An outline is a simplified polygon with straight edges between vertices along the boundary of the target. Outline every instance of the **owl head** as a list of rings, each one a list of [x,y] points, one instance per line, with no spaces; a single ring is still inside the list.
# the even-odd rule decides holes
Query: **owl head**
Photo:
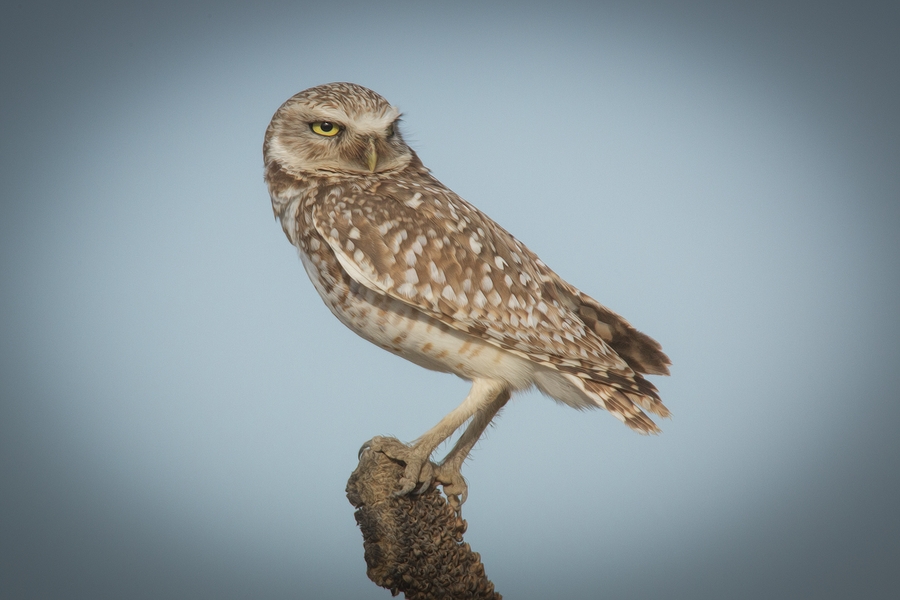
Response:
[[[263,151],[267,167],[274,163],[290,174],[308,174],[318,172],[348,174],[370,174],[402,169],[410,163],[413,153],[403,140],[398,129],[399,111],[378,94],[367,88],[351,83],[332,83],[306,89],[287,100],[274,114],[266,133]]]

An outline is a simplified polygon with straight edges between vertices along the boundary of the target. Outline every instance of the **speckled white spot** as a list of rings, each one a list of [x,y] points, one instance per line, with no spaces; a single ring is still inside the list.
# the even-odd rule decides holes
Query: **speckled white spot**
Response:
[[[479,308],[483,308],[487,303],[487,299],[483,293],[479,289],[473,297],[473,303],[475,307]]]
[[[420,192],[416,192],[411,198],[404,202],[405,205],[413,209],[417,209],[422,203],[422,195]]]
[[[438,284],[443,284],[446,280],[443,271],[438,268],[434,261],[429,261],[429,274],[432,280],[433,281]]]

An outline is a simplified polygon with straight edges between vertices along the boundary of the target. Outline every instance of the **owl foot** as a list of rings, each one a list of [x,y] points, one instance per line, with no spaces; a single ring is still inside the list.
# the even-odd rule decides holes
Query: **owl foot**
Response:
[[[394,495],[401,496],[416,492],[423,492],[427,490],[435,479],[435,470],[437,466],[429,460],[430,452],[427,448],[415,445],[411,446],[406,445],[395,438],[377,436],[364,445],[359,454],[367,448],[377,452],[381,452],[390,458],[406,465],[403,476],[399,480],[400,488]]]
[[[460,471],[459,462],[451,459],[439,465],[429,460],[430,453],[426,454],[426,447],[404,444],[395,438],[378,436],[367,442],[360,450],[360,456],[366,448],[383,454],[406,465],[403,476],[399,479],[400,487],[395,493],[396,496],[426,492],[434,481],[441,485],[451,507],[458,511],[467,498],[468,486]]]
[[[467,483],[461,473],[458,465],[454,464],[443,463],[438,465],[434,465],[434,480],[441,484],[443,491],[446,496],[451,507],[458,511],[460,510],[462,504],[466,502],[468,491]]]

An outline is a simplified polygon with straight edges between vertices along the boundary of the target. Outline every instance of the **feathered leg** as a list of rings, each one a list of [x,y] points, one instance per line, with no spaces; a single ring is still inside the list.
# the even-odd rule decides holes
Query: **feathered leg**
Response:
[[[508,389],[504,389],[494,399],[482,409],[475,413],[470,423],[450,452],[434,469],[434,478],[442,484],[444,492],[452,506],[457,509],[467,500],[467,485],[461,473],[462,465],[475,444],[496,415],[510,399],[511,393]]]

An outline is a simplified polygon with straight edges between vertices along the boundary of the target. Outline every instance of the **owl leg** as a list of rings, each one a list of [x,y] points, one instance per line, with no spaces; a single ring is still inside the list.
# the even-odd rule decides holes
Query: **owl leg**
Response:
[[[482,409],[476,412],[468,426],[457,442],[441,463],[434,467],[434,478],[442,484],[444,492],[452,506],[457,509],[467,500],[467,485],[461,473],[461,467],[469,453],[490,423],[497,414],[509,400],[511,396],[509,389],[504,389],[494,399]]]
[[[448,414],[435,426],[418,439],[409,447],[388,438],[375,437],[368,445],[372,450],[379,451],[396,460],[404,462],[406,466],[403,476],[400,480],[401,489],[396,494],[403,495],[410,493],[421,483],[424,489],[435,479],[434,466],[429,460],[433,451],[469,419],[487,410],[501,397],[505,396],[504,403],[508,400],[509,394],[505,383],[497,380],[476,378],[466,399],[455,409]],[[477,435],[487,426],[488,418]],[[489,415],[492,418],[498,408]],[[471,444],[478,438],[475,434]]]

